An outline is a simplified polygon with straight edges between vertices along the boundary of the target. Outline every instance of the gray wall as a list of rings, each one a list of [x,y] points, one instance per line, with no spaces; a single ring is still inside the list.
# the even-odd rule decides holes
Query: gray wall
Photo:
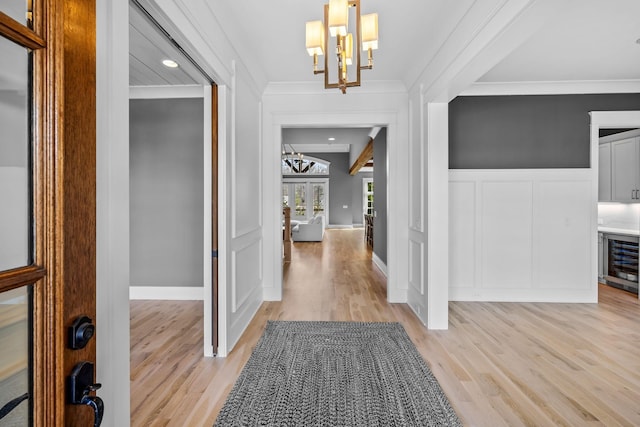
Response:
[[[449,168],[456,169],[563,168],[587,168],[590,164],[589,152],[590,140],[590,111],[621,110],[640,110],[640,94],[596,94],[592,95],[486,96],[458,97],[449,103]]]
[[[152,99],[152,100],[130,100],[130,240],[131,286],[203,286],[203,281],[203,166],[203,99]]]
[[[374,170],[373,174],[374,182],[374,243],[373,248],[374,252],[382,262],[387,263],[387,174],[386,170],[387,156],[387,128],[382,128],[374,140]]]
[[[363,225],[362,208],[362,179],[366,177],[371,177],[372,174],[359,173],[354,176],[349,175],[350,164],[349,161],[349,153],[308,153],[309,156],[325,160],[330,162],[329,191],[329,225]],[[346,205],[347,209],[342,207]]]
[[[363,178],[373,178],[373,172],[358,172],[354,178],[355,178],[352,182],[352,202],[353,210],[352,208],[353,216],[352,221],[354,226],[364,226],[363,205]]]

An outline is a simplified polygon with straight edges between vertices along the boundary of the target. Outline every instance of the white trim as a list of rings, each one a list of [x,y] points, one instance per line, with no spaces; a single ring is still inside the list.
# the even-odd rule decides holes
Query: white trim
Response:
[[[424,107],[426,130],[427,152],[426,179],[427,183],[426,232],[426,268],[427,288],[426,293],[427,325],[428,329],[448,329],[448,304],[449,276],[448,272],[449,258],[449,236],[448,232],[449,222],[448,153],[448,103],[427,103]],[[443,187],[442,182],[448,183]]]
[[[218,238],[218,335],[217,357],[226,357],[228,352],[228,331],[229,327],[227,298],[229,293],[228,261],[227,249],[229,245],[228,229],[229,193],[227,189],[228,177],[227,154],[229,149],[228,138],[229,114],[227,107],[229,87],[218,85],[218,92],[218,164],[218,228],[217,232]]]
[[[385,277],[388,277],[388,272],[386,264],[379,258],[375,252],[373,252],[372,255],[372,261],[377,268],[382,272]]]
[[[325,227],[328,229],[353,229],[354,227],[354,225],[342,225],[330,224]]]
[[[181,98],[203,98],[204,95],[202,90],[203,86],[201,85],[181,85],[177,86],[129,86],[129,99],[158,99]]]
[[[408,179],[405,156],[407,155],[406,140],[407,123],[406,110],[407,99],[405,93],[387,97],[385,106],[389,110],[381,111],[355,111],[353,104],[364,104],[371,103],[371,97],[359,97],[354,93],[348,98],[351,104],[344,104],[345,98],[338,92],[338,96],[324,98],[321,106],[314,97],[294,97],[301,100],[294,105],[288,97],[273,97],[265,96],[264,154],[263,159],[264,222],[263,233],[265,264],[264,300],[282,300],[282,272],[280,255],[282,250],[282,239],[280,221],[282,209],[280,192],[281,172],[278,160],[281,156],[282,128],[293,126],[322,126],[326,127],[347,125],[351,126],[366,125],[387,126],[388,186],[394,190],[389,192],[388,211],[389,234],[395,238],[388,240],[388,255],[387,262],[390,272],[387,288],[387,301],[394,303],[406,302],[407,288],[407,250],[408,228],[406,210]]]
[[[634,80],[596,81],[540,81],[518,82],[476,82],[460,93],[460,96],[480,96],[503,95],[527,95],[580,94],[621,93],[636,93],[640,92],[640,80]]]
[[[129,288],[130,300],[204,300],[204,287],[168,287],[146,286],[132,286]]]
[[[592,129],[599,130],[599,128],[631,128],[640,127],[640,111],[594,111],[589,113],[591,117],[591,123]],[[596,138],[598,138],[598,132],[596,132]]]
[[[623,139],[631,138],[635,137],[640,136],[640,128],[631,130],[601,137],[599,139],[599,144],[617,141]]]
[[[96,5],[96,321],[100,331],[96,336],[96,377],[103,385],[99,394],[108,404],[109,410],[105,412],[102,425],[106,427],[113,426],[126,427],[130,426],[130,322],[129,303],[130,265],[129,214],[129,73],[128,66],[129,32],[125,30],[129,17],[129,2],[124,0],[97,0]]]

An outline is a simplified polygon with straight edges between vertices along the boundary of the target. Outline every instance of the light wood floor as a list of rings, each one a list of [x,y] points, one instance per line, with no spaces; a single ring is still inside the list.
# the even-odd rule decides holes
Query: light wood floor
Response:
[[[385,297],[385,279],[371,263],[371,254],[363,243],[363,230],[328,230],[323,243],[294,243],[292,263],[285,268],[284,301],[264,303],[232,353],[225,359],[206,359],[202,357],[202,302],[131,301],[131,405],[133,426],[211,426],[268,319],[395,321],[401,322],[432,370],[465,425],[474,426],[640,426],[640,306],[637,296],[601,285],[599,304],[580,304],[450,303],[450,328],[446,331],[427,331],[404,304],[387,304]]]

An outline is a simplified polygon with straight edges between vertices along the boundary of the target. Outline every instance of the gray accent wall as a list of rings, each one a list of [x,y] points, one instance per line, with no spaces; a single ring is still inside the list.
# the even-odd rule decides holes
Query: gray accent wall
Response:
[[[130,100],[130,286],[203,287],[203,213],[204,209],[203,184],[203,144],[204,112],[203,99],[144,99]]]
[[[489,96],[475,96],[457,97],[449,103],[449,168],[454,169],[507,169],[530,168],[588,168],[590,164],[590,111],[625,110],[640,110],[640,94],[590,94],[582,95]]]
[[[387,170],[386,166],[387,162],[387,128],[382,128],[374,140],[374,170],[373,174],[374,182],[374,229],[373,233],[374,239],[373,250],[376,255],[382,262],[387,263]]]

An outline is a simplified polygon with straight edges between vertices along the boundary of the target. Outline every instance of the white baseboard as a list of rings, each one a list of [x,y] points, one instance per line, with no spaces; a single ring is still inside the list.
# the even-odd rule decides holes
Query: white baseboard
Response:
[[[325,228],[332,229],[352,229],[353,227],[353,225],[338,225],[330,224]]]
[[[387,277],[388,277],[387,267],[385,263],[373,252],[372,255],[372,260],[375,265],[379,268],[386,278]]]
[[[142,286],[132,286],[129,288],[130,300],[141,300],[145,299],[154,300],[204,300],[204,287],[172,287]]]
[[[597,303],[598,295],[596,286],[591,289],[515,289],[493,288],[486,289],[470,288],[453,288],[449,287],[449,301],[477,302],[498,302],[557,303]],[[585,287],[590,285],[585,283]]]

